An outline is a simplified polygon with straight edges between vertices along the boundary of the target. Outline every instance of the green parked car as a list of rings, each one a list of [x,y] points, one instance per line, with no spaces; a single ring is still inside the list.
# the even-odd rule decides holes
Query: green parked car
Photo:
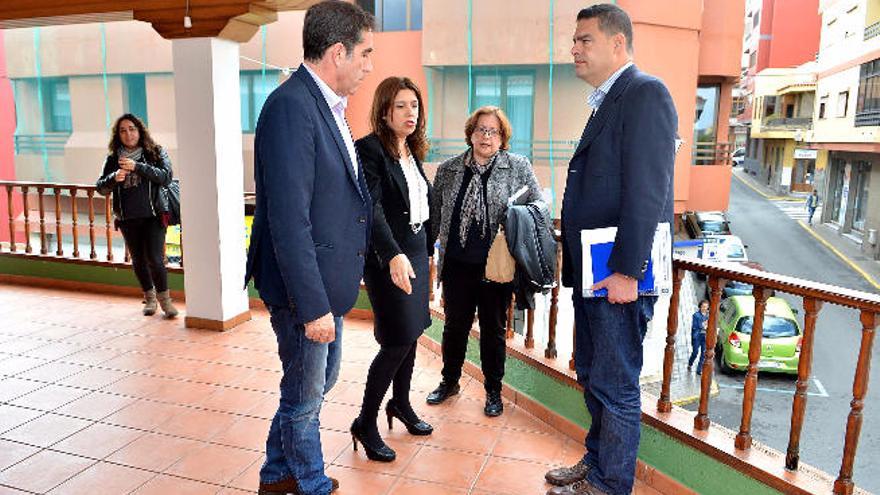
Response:
[[[758,371],[797,374],[802,340],[802,332],[794,312],[785,300],[775,297],[770,297],[767,302],[763,327],[762,351],[758,366]],[[718,330],[718,342],[721,371],[725,373],[747,370],[749,362],[748,354],[754,314],[754,296],[733,296],[724,300],[720,306]]]

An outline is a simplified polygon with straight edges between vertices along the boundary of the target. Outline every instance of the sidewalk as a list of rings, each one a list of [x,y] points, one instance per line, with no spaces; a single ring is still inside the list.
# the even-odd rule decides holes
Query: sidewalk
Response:
[[[858,273],[872,286],[880,292],[880,262],[871,258],[861,251],[859,241],[844,235],[839,234],[837,228],[829,223],[821,224],[816,221],[811,225],[799,218],[792,218],[821,244],[837,256],[854,271]],[[772,202],[802,202],[804,197],[803,193],[796,193],[785,196],[781,196],[775,191],[760,183],[739,167],[733,170],[733,178],[740,181]],[[821,204],[815,213],[814,220],[821,218]]]

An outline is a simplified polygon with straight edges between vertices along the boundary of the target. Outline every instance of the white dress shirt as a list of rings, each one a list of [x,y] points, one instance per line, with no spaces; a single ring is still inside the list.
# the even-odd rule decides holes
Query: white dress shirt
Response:
[[[426,182],[419,172],[412,154],[407,158],[400,158],[399,163],[406,179],[410,209],[409,216],[411,225],[416,232],[429,217],[429,208],[427,194],[428,190]]]
[[[358,177],[359,171],[359,167],[353,139],[345,117],[345,111],[347,104],[347,97],[338,96],[307,64],[302,64],[315,81],[321,92],[336,121],[337,127],[345,143],[355,176]]]

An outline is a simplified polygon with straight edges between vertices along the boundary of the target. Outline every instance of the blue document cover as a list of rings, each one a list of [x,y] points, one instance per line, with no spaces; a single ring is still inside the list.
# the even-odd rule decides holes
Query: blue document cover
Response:
[[[608,261],[612,252],[617,231],[616,227],[581,230],[581,239],[583,254],[583,297],[607,297],[607,292],[604,288],[594,292],[590,289],[594,284],[610,276],[612,272],[608,267]],[[671,233],[669,224],[665,222],[658,225],[653,242],[651,256],[643,280],[639,281],[638,289],[639,295],[654,295],[671,294],[672,284],[672,256]]]

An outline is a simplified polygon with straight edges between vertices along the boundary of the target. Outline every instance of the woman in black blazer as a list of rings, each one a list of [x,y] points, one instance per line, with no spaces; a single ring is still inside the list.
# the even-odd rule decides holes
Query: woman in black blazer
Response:
[[[355,142],[373,203],[373,220],[371,232],[371,250],[367,257],[364,270],[364,281],[374,314],[374,335],[381,347],[370,367],[360,414],[353,422],[351,429],[355,449],[360,441],[369,459],[386,462],[395,460],[395,453],[382,439],[377,428],[377,418],[382,399],[393,382],[393,395],[386,405],[386,415],[391,429],[393,418],[398,418],[413,435],[429,435],[433,427],[418,418],[410,405],[409,394],[418,338],[431,323],[428,306],[429,288],[429,257],[433,252],[434,236],[430,216],[431,186],[420,164],[428,149],[421,94],[417,86],[408,78],[390,77],[381,82],[375,92],[371,115],[372,133]]]

